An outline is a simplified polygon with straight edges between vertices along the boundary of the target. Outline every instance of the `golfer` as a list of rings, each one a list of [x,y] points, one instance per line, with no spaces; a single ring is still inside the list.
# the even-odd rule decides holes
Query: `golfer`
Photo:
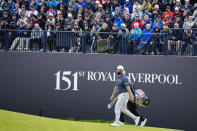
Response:
[[[135,124],[135,126],[137,126],[139,122],[140,118],[139,116],[136,116],[130,112],[129,111],[127,108],[127,103],[129,99],[132,102],[134,102],[134,96],[131,91],[130,86],[129,80],[128,79],[123,72],[124,72],[124,67],[122,65],[118,65],[116,69],[117,76],[116,81],[116,87],[115,85],[111,98],[110,96],[110,100],[113,100],[117,92],[118,96],[118,99],[115,106],[115,122],[109,125],[112,126],[119,126],[125,124],[119,121],[121,112],[122,112],[134,120]]]

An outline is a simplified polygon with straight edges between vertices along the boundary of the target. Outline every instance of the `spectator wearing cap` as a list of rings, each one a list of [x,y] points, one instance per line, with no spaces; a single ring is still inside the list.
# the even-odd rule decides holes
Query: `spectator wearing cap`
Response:
[[[59,2],[57,6],[57,10],[60,10],[60,7],[63,7],[64,10],[68,10],[68,7],[66,3],[68,2],[64,3],[64,0],[59,0]],[[68,0],[66,0],[66,1],[67,1]]]
[[[72,7],[74,11],[78,10],[75,8],[79,8],[77,6],[76,0],[69,0],[68,5],[68,7],[72,8],[70,7]]]
[[[104,17],[105,11],[103,8],[102,4],[99,4],[98,8],[98,12],[97,10],[96,13],[100,13],[102,17],[103,15]]]
[[[72,16],[73,15],[69,13],[66,19],[65,18],[65,22],[66,26],[68,22],[71,26],[72,28],[74,24],[74,21]]]
[[[176,0],[176,2],[174,6],[174,9],[177,8],[179,9],[179,12],[182,12],[182,5],[180,0]]]
[[[142,24],[143,20],[142,21],[140,17],[137,13],[136,15],[136,20],[133,21],[131,28],[132,30],[134,28],[134,24],[137,23],[138,23],[139,28],[141,29]]]
[[[191,9],[194,7],[191,5],[189,0],[185,0],[185,4],[181,7],[184,9],[188,8]]]
[[[105,9],[105,15],[104,13],[105,17],[107,15],[109,15],[111,20],[113,20],[113,16],[110,12],[110,8],[106,8],[108,9]]]
[[[63,19],[63,15],[61,11],[58,11],[57,14],[55,21],[55,23],[59,23],[61,28],[64,28],[65,22],[64,17]]]
[[[193,21],[193,16],[189,16],[187,20],[184,22],[183,27],[185,29],[187,29],[189,26],[191,28],[197,21],[197,20]]]
[[[133,6],[131,4],[129,0],[126,0],[125,5],[124,3],[124,8],[128,8],[129,10],[129,14],[131,14],[133,10]]]
[[[125,23],[127,29],[131,29],[132,23],[131,19],[129,14],[126,14],[124,19],[124,23]]]
[[[174,26],[172,19],[171,21],[171,16],[169,16],[171,15],[167,16],[167,21],[166,19],[165,24],[167,24],[169,28],[173,28]]]
[[[115,53],[119,51],[121,44],[120,46],[118,35],[118,31],[119,33],[117,26],[117,24],[114,24],[112,28],[112,32],[111,36],[112,42],[111,42],[113,46],[113,52]]]
[[[17,37],[13,42],[11,46],[11,50],[13,50],[17,48],[18,50],[22,48],[20,47],[23,47],[24,39],[23,39],[25,36],[24,31],[25,33],[26,27],[26,26],[24,22],[22,21],[21,20],[20,25],[17,29]]]
[[[149,12],[147,7],[145,7],[144,10],[144,12],[142,16],[142,19],[144,19],[144,16],[147,15],[149,16],[149,19],[150,17],[152,21],[151,15],[153,15]]]
[[[24,35],[24,42],[25,40],[24,46],[24,50],[27,50],[25,51],[29,50],[29,43],[31,35],[31,32],[33,28],[32,29],[32,24],[31,23],[27,23],[26,27],[26,31],[24,33],[25,37]]]
[[[37,1],[35,0],[30,0],[30,3],[28,9],[31,10],[31,6],[34,6],[35,10],[38,10],[39,5]]]
[[[116,7],[115,10],[115,12],[111,14],[115,15],[113,16],[118,15],[122,18],[122,12],[120,11],[120,7]]]
[[[136,11],[131,14],[132,20],[135,20],[137,15],[141,18],[139,19],[142,19],[142,16],[143,14],[137,6],[135,9],[135,10]]]
[[[149,8],[148,9],[148,11],[151,11],[152,10],[152,6],[150,2],[147,0],[143,0],[142,6],[141,6],[140,10],[144,10],[145,7]]]
[[[13,10],[15,6],[15,4],[12,0],[8,0],[7,2],[8,6],[10,9],[11,10]]]
[[[27,23],[32,23],[33,28],[36,23],[36,19],[34,15],[32,14],[31,13],[29,20],[28,18]]]
[[[151,6],[152,4],[152,12],[155,7],[155,5],[158,5],[158,7],[162,7],[161,1],[157,0],[153,0]]]
[[[3,17],[1,19],[6,26],[7,28],[10,22],[10,17],[8,16],[8,12],[6,11],[3,12]]]
[[[96,0],[92,9],[92,10],[95,14],[96,11],[98,11],[98,7],[100,3],[100,1],[98,0]]]
[[[162,16],[164,14],[160,11],[159,6],[160,5],[155,5],[152,12],[152,16],[151,17],[153,21],[156,20],[156,19],[158,15]]]
[[[39,50],[41,50],[42,46],[42,40],[43,32],[39,25],[39,24],[36,23],[34,28],[31,33],[30,46],[30,50],[33,50],[33,47],[38,47]]]
[[[46,15],[47,11],[46,3],[42,3],[44,2],[40,3],[39,9],[38,10],[39,14],[42,14],[42,16],[45,20],[46,18],[45,13]]]
[[[175,11],[173,15],[173,20],[175,20],[175,16],[180,16],[178,17],[182,18],[182,13],[180,12],[178,7],[175,7]]]
[[[50,4],[49,9],[46,14],[46,18],[50,17],[49,16],[49,14],[52,14],[53,19],[56,15],[56,11],[53,9],[53,5],[51,5]]]
[[[60,4],[59,6],[59,10],[61,13],[64,19],[65,17],[66,19],[67,14],[66,7],[64,4]]]
[[[118,2],[118,0],[114,0],[113,4],[111,6],[111,12],[113,15],[113,12],[117,12],[119,13],[122,12],[122,7]],[[116,14],[117,14],[117,13],[116,13]]]
[[[135,1],[133,7],[133,13],[136,12],[136,8],[139,9],[141,9],[141,5],[140,5],[139,1]]]
[[[175,15],[175,19],[174,22],[179,24],[179,28],[183,28],[183,22],[180,16],[178,15],[176,17]]]
[[[128,45],[129,39],[129,30],[127,29],[125,24],[123,22],[121,25],[121,28],[120,28],[118,36],[120,40],[120,45],[122,45],[126,43],[126,45]],[[125,47],[120,47],[120,51],[123,52],[123,50],[127,50],[123,48]]]
[[[53,14],[51,13],[50,12],[48,19],[46,21],[46,27],[44,28],[46,28],[48,24],[56,25],[55,24],[55,18],[53,18]]]
[[[28,12],[28,16],[29,18],[32,13],[34,16],[37,16],[38,12],[37,9],[36,11],[34,6],[31,6],[31,10],[29,11]]]
[[[86,8],[91,9],[92,10],[94,5],[93,4],[91,0],[86,0],[85,7]]]
[[[83,22],[84,23],[88,25],[89,27],[91,25],[91,21],[89,15],[90,14],[85,14],[85,16]],[[83,28],[82,27],[82,29],[83,29]]]
[[[4,11],[2,12],[7,12],[9,17],[10,15],[11,17],[11,11],[7,3],[5,3],[4,6]]]
[[[72,18],[75,19],[78,15],[79,14],[81,14],[83,18],[85,12],[84,11],[81,5],[78,5],[78,7],[77,15]]]
[[[73,6],[72,5],[68,6],[68,9],[66,14],[67,14],[67,15],[63,17],[65,18],[69,15],[68,14],[70,14],[73,16],[77,16],[77,12],[75,12]]]
[[[155,35],[154,33],[152,37],[153,37],[152,40],[153,38],[152,46],[154,54],[155,55],[159,54],[157,52],[158,49],[160,55],[161,54],[163,53],[164,46],[165,45],[161,44],[160,40],[161,38],[160,34],[161,30],[159,27],[156,27],[154,30]]]
[[[85,2],[82,0],[78,0],[78,5],[81,5],[83,10],[85,9]]]
[[[163,13],[162,18],[165,22],[167,20],[167,16],[170,16],[172,21],[173,17],[173,13],[170,11],[170,7],[168,5],[166,8],[166,11]]]
[[[15,14],[13,14],[10,20],[10,24],[12,22],[15,24],[17,24],[18,18],[17,20],[17,15]]]
[[[114,18],[115,16],[114,25],[116,22],[118,29],[119,31],[121,27],[121,25],[123,22],[123,21],[120,15],[115,15]]]
[[[142,54],[146,54],[147,50],[149,55],[152,51],[151,46],[152,36],[153,30],[151,29],[151,25],[149,24],[147,24],[146,27],[142,32],[141,43],[138,48],[140,50],[142,49]],[[139,48],[140,47],[142,46],[142,48]]]
[[[39,24],[41,29],[44,30],[45,28],[45,21],[40,13],[39,15],[38,13],[37,18],[37,23]]]
[[[74,28],[72,30],[74,33],[75,39],[73,45],[71,45],[70,53],[71,52],[79,52],[81,50],[82,44],[81,45],[82,39],[82,30],[79,26],[77,22],[74,23]]]
[[[108,26],[108,29],[111,30],[112,30],[112,28],[113,24],[109,15],[106,15],[104,21]]]
[[[145,15],[143,20],[142,23],[141,28],[142,30],[145,29],[147,24],[150,24],[151,28],[152,26],[152,21],[149,17],[148,15]]]
[[[161,16],[159,14],[153,24],[152,29],[154,30],[157,26],[161,31],[163,28],[163,23],[161,19]]]
[[[111,8],[111,4],[112,4],[111,0],[105,0],[107,1],[103,4],[103,8],[106,9],[110,9]]]

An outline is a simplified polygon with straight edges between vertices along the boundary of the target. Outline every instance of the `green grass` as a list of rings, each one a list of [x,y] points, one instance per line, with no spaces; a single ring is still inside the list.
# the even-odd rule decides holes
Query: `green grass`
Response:
[[[100,121],[100,122],[96,120],[94,122],[82,121],[64,120],[54,119],[36,116],[19,113],[2,110],[0,110],[0,131],[121,131],[168,131],[174,131],[170,129],[155,128],[151,127],[136,127],[132,125],[127,125],[119,127],[110,127],[108,123],[99,123],[103,121]]]

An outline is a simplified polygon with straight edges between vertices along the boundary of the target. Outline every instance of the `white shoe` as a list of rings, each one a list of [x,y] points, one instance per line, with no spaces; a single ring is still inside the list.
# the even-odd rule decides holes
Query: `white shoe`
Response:
[[[120,124],[115,122],[111,124],[110,125],[110,126],[117,127],[121,126],[120,125]]]
[[[133,122],[135,122],[135,126],[137,126],[140,120],[140,117],[137,117],[135,121]]]
[[[141,126],[145,126],[145,125],[147,121],[146,117],[143,122],[142,120],[140,127]]]
[[[118,124],[123,125],[124,125],[124,123],[120,121],[118,121]]]

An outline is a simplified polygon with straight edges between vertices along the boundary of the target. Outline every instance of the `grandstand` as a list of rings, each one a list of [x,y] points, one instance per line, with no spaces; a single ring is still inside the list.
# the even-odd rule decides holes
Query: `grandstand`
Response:
[[[195,1],[183,0],[95,0],[97,1],[91,0],[47,0],[49,1],[41,0],[0,0],[0,49],[4,50],[41,51],[64,52],[116,53],[125,54],[138,54],[161,55],[166,55],[170,54],[177,55],[197,55],[197,4]]]

